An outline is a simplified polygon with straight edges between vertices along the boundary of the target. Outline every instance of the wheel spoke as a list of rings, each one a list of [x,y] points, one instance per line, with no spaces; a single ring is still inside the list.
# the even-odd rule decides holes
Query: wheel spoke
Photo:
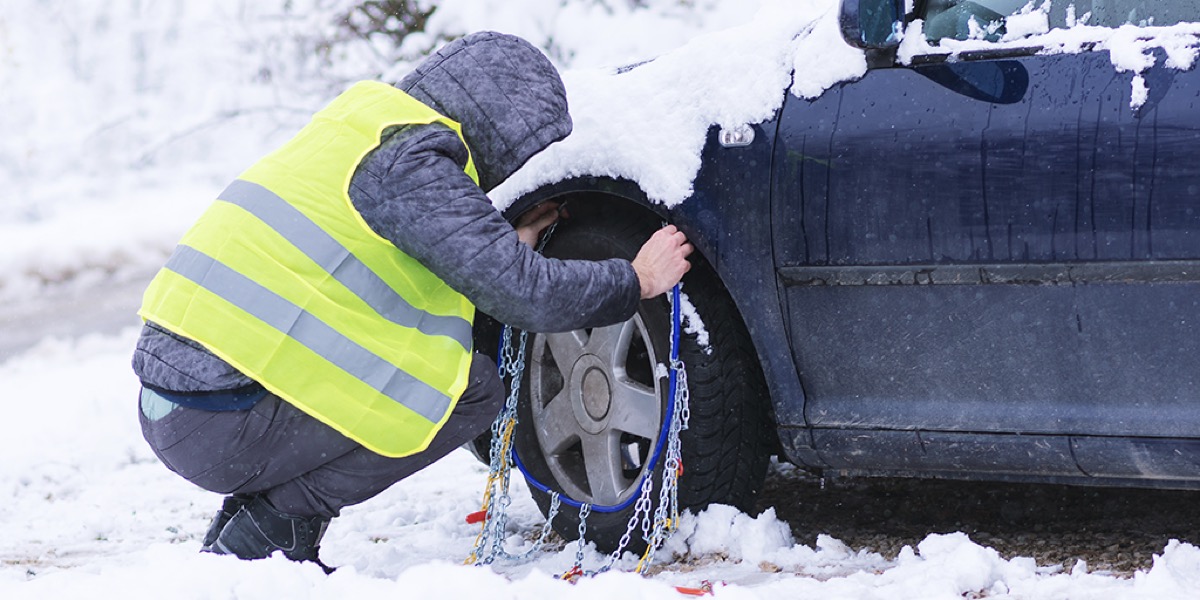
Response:
[[[589,353],[594,354],[609,365],[624,365],[624,357],[620,355],[622,351],[621,345],[628,346],[628,339],[622,344],[622,334],[629,323],[625,322],[603,327],[593,328],[584,350]]]
[[[591,492],[592,503],[606,505],[616,504],[621,492],[627,487],[628,482],[623,475],[618,433],[608,432],[601,435],[587,436],[583,437],[583,445],[585,468]]]
[[[615,382],[613,389],[613,413],[609,422],[610,429],[652,440],[656,438],[660,428],[662,416],[659,398],[653,389],[644,386],[634,381],[625,380]]]
[[[550,454],[558,454],[565,450],[584,435],[575,417],[566,389],[549,402],[535,419],[538,437],[545,453]]]
[[[545,334],[546,341],[559,370],[565,378],[570,374],[573,366],[584,352],[584,347],[588,340],[585,333],[581,330],[577,330],[563,333]]]

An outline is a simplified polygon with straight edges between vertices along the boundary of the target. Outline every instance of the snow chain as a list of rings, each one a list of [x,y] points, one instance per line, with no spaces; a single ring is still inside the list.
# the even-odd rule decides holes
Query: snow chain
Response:
[[[686,368],[678,357],[681,325],[680,306],[680,285],[676,285],[670,294],[672,317],[670,368],[671,391],[674,395],[667,434],[658,503],[655,508],[653,501],[653,470],[645,475],[625,532],[605,565],[594,571],[587,571],[583,567],[587,519],[592,511],[593,505],[567,500],[579,508],[579,535],[574,566],[561,577],[573,581],[582,576],[591,576],[611,570],[638,531],[647,545],[635,568],[635,572],[644,574],[652,564],[655,552],[677,528],[679,523],[678,479],[682,472],[680,433],[687,428],[690,415]],[[557,491],[550,491],[551,502],[546,520],[532,548],[515,556],[502,547],[508,520],[507,510],[512,501],[509,493],[512,465],[512,442],[517,420],[517,405],[525,363],[527,335],[523,330],[514,344],[511,327],[504,326],[501,340],[501,355],[498,367],[502,378],[509,377],[509,392],[504,407],[492,425],[489,472],[482,503],[483,525],[466,564],[488,565],[499,559],[520,562],[530,559],[543,545],[551,530],[551,523],[559,512],[563,498]],[[536,250],[540,253],[556,227],[555,222],[541,238]]]

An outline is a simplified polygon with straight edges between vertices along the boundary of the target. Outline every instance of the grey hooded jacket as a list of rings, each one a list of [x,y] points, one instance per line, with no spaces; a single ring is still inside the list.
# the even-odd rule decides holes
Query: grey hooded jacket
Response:
[[[351,179],[349,196],[370,228],[416,259],[492,317],[522,329],[541,332],[565,331],[616,323],[632,317],[641,295],[637,277],[628,260],[566,261],[542,257],[518,240],[516,233],[491,204],[484,192],[501,183],[535,154],[571,131],[564,87],[556,71],[540,51],[517,37],[486,32],[467,36],[444,47],[399,82],[396,86],[460,124],[480,175],[479,187],[463,171],[469,152],[453,131],[439,124],[395,127],[384,132],[382,144],[364,159]],[[252,384],[250,379],[197,344],[147,322],[133,356],[133,369],[147,387],[183,393],[229,390]]]

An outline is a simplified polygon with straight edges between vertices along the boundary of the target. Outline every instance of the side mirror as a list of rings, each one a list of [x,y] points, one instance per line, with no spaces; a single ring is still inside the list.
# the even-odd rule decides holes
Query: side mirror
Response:
[[[888,49],[898,47],[900,40],[900,34],[903,28],[904,10],[904,0],[842,0],[839,21],[843,37],[850,45],[865,49]]]

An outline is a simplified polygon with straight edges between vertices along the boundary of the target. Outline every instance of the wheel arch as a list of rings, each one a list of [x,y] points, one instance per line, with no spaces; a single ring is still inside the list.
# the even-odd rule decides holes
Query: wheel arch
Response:
[[[549,201],[565,202],[570,201],[614,201],[626,203],[630,210],[640,210],[664,220],[669,220],[671,215],[663,205],[651,201],[636,183],[628,180],[603,177],[581,177],[566,180],[539,188],[518,198],[502,211],[505,217],[511,221],[534,206]]]
[[[685,233],[699,256],[716,277],[722,291],[732,302],[744,328],[752,332],[750,317],[744,303],[748,301],[746,296],[732,293],[717,259],[720,233],[692,218],[690,211],[673,209],[651,200],[636,183],[628,180],[603,177],[578,177],[545,186],[519,198],[503,211],[506,218],[512,221],[536,205],[549,201],[566,202],[569,213],[571,202],[614,202],[622,204],[627,211],[638,214],[644,218],[673,223]],[[755,337],[750,335],[759,368],[763,370],[767,385],[767,396],[763,400],[767,405],[773,429],[774,446],[777,453],[784,453],[785,445],[776,415],[776,403],[771,391],[775,388],[771,379],[765,354],[770,350]]]

